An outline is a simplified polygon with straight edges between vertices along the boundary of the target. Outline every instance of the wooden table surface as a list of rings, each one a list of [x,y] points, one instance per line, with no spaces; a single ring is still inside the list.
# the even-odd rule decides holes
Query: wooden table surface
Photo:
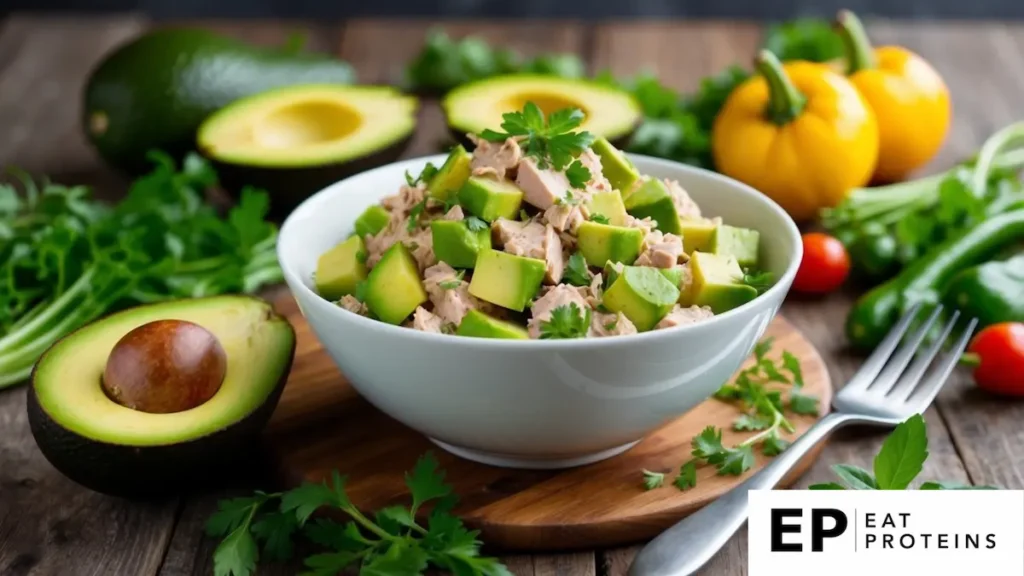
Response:
[[[151,504],[133,503],[92,493],[63,478],[40,454],[28,430],[24,386],[0,392],[0,576],[212,575],[211,554],[215,543],[202,536],[202,524],[226,492]],[[417,52],[430,25],[441,24],[453,35],[473,33],[531,54],[543,51],[572,51],[585,56],[592,71],[607,69],[625,77],[649,68],[675,89],[693,89],[702,78],[729,64],[749,62],[763,30],[756,24],[721,22],[590,24],[567,22],[437,22],[368,20],[343,23],[202,22],[212,28],[259,43],[282,43],[296,27],[308,30],[311,49],[336,54],[354,64],[362,82],[389,83],[399,80],[405,62]],[[88,147],[79,128],[80,92],[89,69],[108,49],[151,26],[144,17],[60,18],[14,15],[0,22],[0,167],[14,165],[63,183],[91,183],[110,195],[124,189],[125,181],[105,167]],[[947,79],[953,93],[955,116],[950,139],[930,170],[941,168],[972,152],[993,130],[1024,116],[1024,24],[980,23],[920,24],[871,21],[868,28],[876,42],[901,43],[927,56]],[[927,415],[931,455],[922,476],[1024,489],[1024,404],[997,400],[975,391],[962,371],[944,389]],[[858,367],[858,358],[845,352],[841,326],[852,297],[848,293],[816,301],[789,300],[782,313],[811,337],[829,363],[834,382],[841,383]],[[618,576],[625,574],[636,547],[565,554],[504,557],[515,575]],[[829,465],[845,461],[868,467],[885,434],[857,429],[837,433],[800,486],[830,478]],[[425,102],[409,157],[431,153],[443,132],[443,117],[435,102]],[[746,535],[741,531],[702,573],[714,575],[746,574]],[[297,566],[265,566],[258,574],[294,574]]]

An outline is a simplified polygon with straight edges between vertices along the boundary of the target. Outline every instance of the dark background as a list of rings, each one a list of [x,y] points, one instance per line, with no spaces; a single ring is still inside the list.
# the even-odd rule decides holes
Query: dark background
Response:
[[[1024,19],[1024,0],[0,0],[0,14],[11,11],[58,11],[87,12],[138,11],[155,18],[241,17],[262,18],[344,18],[358,16],[460,17],[555,17],[588,18],[673,16],[680,18],[736,18],[770,20],[806,16],[832,16],[840,8],[849,8],[864,16],[933,19]]]

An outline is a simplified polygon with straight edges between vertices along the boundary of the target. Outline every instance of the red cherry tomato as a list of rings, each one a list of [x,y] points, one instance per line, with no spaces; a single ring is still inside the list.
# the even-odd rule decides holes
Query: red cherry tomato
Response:
[[[793,289],[800,292],[818,294],[822,294],[834,291],[844,283],[850,271],[850,259],[845,247],[838,239],[823,233],[810,233],[802,235],[803,256],[793,284]]]
[[[1006,322],[991,325],[979,332],[973,339],[969,347],[969,354],[964,359],[977,363],[973,375],[976,384],[984,390],[998,394],[1016,396],[1024,396],[1024,323]]]

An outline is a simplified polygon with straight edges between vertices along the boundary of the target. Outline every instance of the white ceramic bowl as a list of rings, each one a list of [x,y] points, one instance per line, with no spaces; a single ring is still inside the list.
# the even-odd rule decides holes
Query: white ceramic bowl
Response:
[[[427,333],[379,322],[346,311],[316,295],[312,278],[318,256],[351,234],[354,220],[365,208],[398,191],[407,170],[416,175],[428,160],[439,166],[445,156],[433,156],[394,163],[345,179],[310,197],[291,214],[281,229],[277,251],[287,282],[308,322],[334,361],[361,394],[375,406],[455,454],[492,465],[532,468],[559,468],[589,463],[626,451],[649,432],[708,398],[738,369],[777,312],[790,287],[802,255],[799,230],[780,206],[754,189],[722,175],[673,162],[641,156],[630,156],[642,174],[677,179],[709,216],[722,216],[727,223],[761,231],[761,266],[776,275],[778,282],[756,300],[697,324],[627,336],[579,340],[504,340],[469,338]]]

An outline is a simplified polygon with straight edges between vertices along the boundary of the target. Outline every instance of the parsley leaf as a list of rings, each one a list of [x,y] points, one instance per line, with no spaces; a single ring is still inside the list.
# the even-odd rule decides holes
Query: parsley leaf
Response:
[[[431,163],[429,161],[417,177],[413,178],[408,170],[405,173],[405,180],[410,187],[414,187],[421,183],[429,183],[440,170]]]
[[[918,413],[899,425],[885,440],[881,449],[874,461],[874,471],[878,488],[885,490],[901,490],[906,488],[921,471],[928,454],[926,428],[923,417]]]
[[[919,488],[921,490],[998,490],[998,487],[987,485],[972,485],[948,481],[930,481],[922,484]]]
[[[733,449],[729,449],[725,452],[724,457],[717,465],[718,475],[741,475],[752,467],[755,461],[751,445],[741,445]]]
[[[577,251],[570,256],[564,269],[563,276],[563,281],[574,286],[589,286],[592,280],[592,277],[585,259],[581,253]]]
[[[655,472],[645,469],[642,470],[643,476],[643,483],[646,490],[652,490],[663,485],[665,474],[663,473]]]
[[[590,170],[586,167],[578,160],[574,160],[568,167],[565,173],[570,184],[575,189],[583,189],[592,177]]]
[[[582,122],[584,118],[583,112],[576,108],[568,108],[553,112],[545,123],[544,114],[534,102],[528,100],[521,111],[503,113],[501,127],[506,132],[499,132],[489,129],[482,131],[478,136],[492,142],[501,142],[510,137],[523,137],[521,144],[524,154],[535,159],[539,168],[544,169],[551,167],[558,171],[565,170],[575,158],[592,144],[595,137],[587,131],[573,132]],[[583,173],[577,168],[575,172],[577,178]]]
[[[551,318],[540,322],[540,339],[569,339],[585,337],[589,329],[592,311],[588,308],[582,311],[576,303],[572,303],[554,308],[551,313]]]
[[[465,275],[465,270],[458,270],[455,276],[451,279],[439,282],[438,285],[440,288],[447,290],[457,289],[461,284]]]
[[[757,291],[758,295],[762,294],[774,285],[774,276],[771,272],[752,270],[745,270],[742,280],[742,283],[752,287]]]
[[[697,480],[697,475],[696,460],[691,460],[682,465],[679,473],[673,482],[674,486],[681,490],[685,490],[696,486]]]
[[[483,220],[475,216],[470,216],[463,220],[468,229],[472,232],[476,232],[488,229],[490,226]]]
[[[594,222],[602,224],[609,224],[610,222],[608,217],[600,213],[592,213],[589,219]]]
[[[831,467],[833,471],[843,482],[849,488],[859,490],[876,490],[878,487],[875,479],[871,473],[857,466],[844,464],[836,464]]]
[[[767,436],[762,443],[762,452],[767,456],[775,456],[782,453],[792,443],[782,438],[776,433],[772,433]]]
[[[295,515],[278,511],[264,516],[261,520],[251,525],[251,531],[258,541],[264,541],[264,557],[274,561],[285,561],[291,558],[293,551],[291,536],[299,528]]]
[[[788,407],[793,413],[804,415],[819,415],[819,406],[818,408],[819,399],[813,396],[801,394],[802,393],[794,392],[790,395]]]
[[[755,431],[767,429],[772,424],[771,420],[760,414],[743,414],[735,420],[733,424],[733,429],[737,431]]]
[[[425,198],[410,208],[407,224],[407,230],[410,232],[415,232],[418,227],[420,218],[426,208],[428,199],[426,196]]]

